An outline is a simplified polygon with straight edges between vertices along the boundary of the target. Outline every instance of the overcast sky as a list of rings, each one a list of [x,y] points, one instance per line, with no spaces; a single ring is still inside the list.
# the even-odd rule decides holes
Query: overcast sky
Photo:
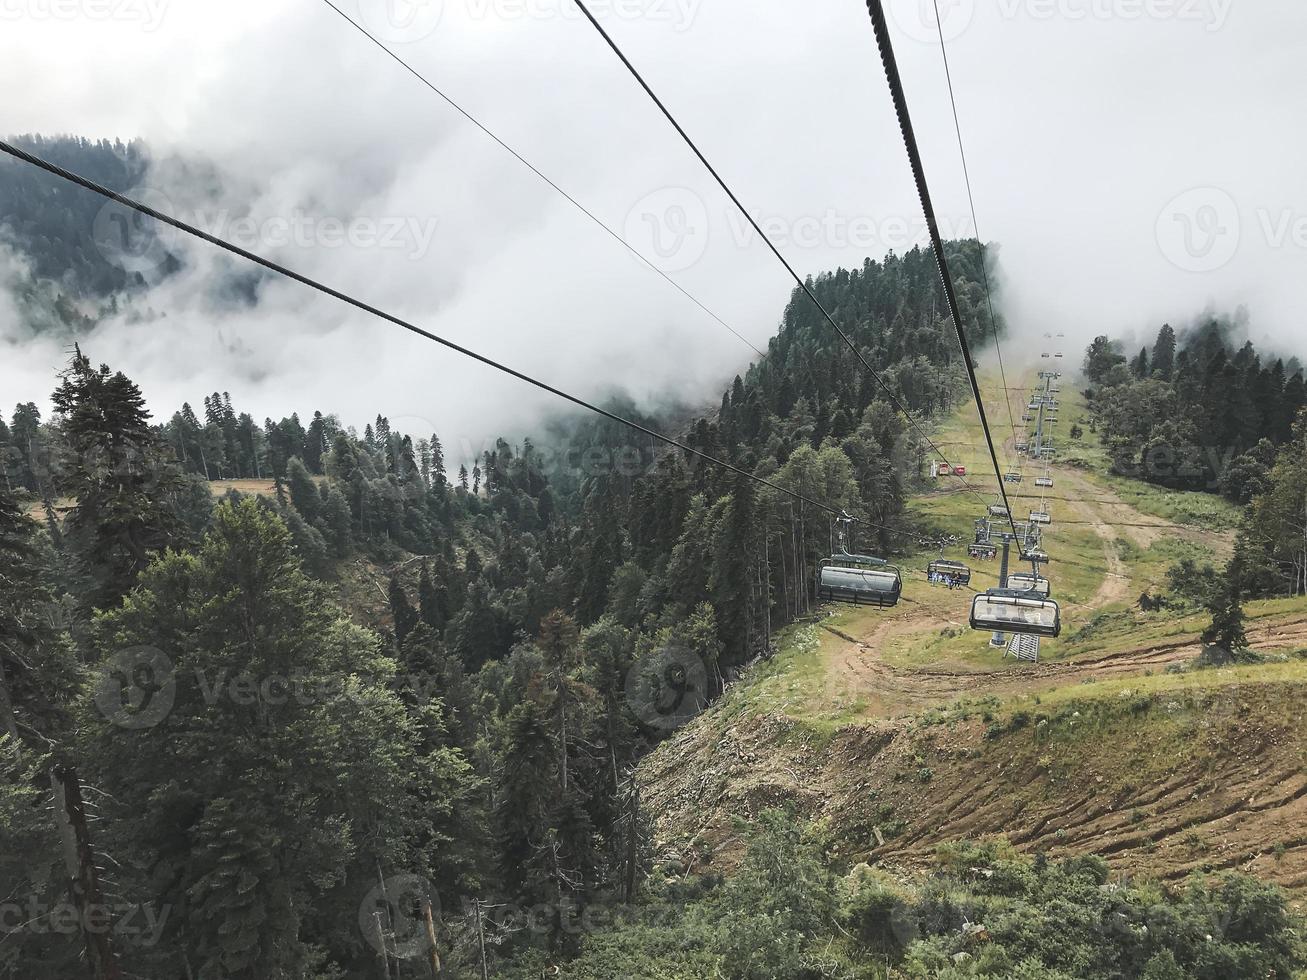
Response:
[[[642,399],[711,397],[755,355],[359,35],[321,0],[0,0],[0,84],[6,92],[3,131],[146,139],[158,154],[211,160],[227,178],[220,191],[161,169],[150,181],[161,205],[436,331],[591,398],[623,386]],[[1247,305],[1254,335],[1307,355],[1307,307],[1300,284],[1307,265],[1307,3],[1286,0],[940,0],[983,238],[1002,245],[1003,307],[1018,338],[1065,330],[1070,359],[1095,332],[1152,334],[1162,322]],[[802,273],[850,265],[923,241],[921,220],[865,8],[859,0],[592,0],[593,9]],[[339,0],[412,63],[758,347],[773,333],[792,284],[574,7],[573,0]],[[258,417],[323,409],[358,425],[380,410],[404,431],[438,430],[451,445],[530,428],[546,400],[483,368],[288,283],[269,284],[257,311],[219,312],[201,285],[221,267],[208,252],[183,243],[191,267],[150,294],[153,321],[107,324],[87,349],[140,381],[157,415],[221,389]],[[920,0],[893,0],[896,44],[939,215],[946,232],[972,234],[937,39]],[[3,403],[48,397],[61,343],[7,347],[0,380]],[[0,301],[0,332],[16,337],[11,307]]]

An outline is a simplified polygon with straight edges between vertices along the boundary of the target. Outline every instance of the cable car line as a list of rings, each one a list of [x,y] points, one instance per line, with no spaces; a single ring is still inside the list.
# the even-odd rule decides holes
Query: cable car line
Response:
[[[955,127],[967,194],[977,243],[980,250],[982,279],[1004,392],[1008,390],[999,334],[993,303],[983,240],[980,232],[967,159],[943,29],[938,7],[938,0],[932,0],[934,5],[941,52]],[[1017,429],[1010,398],[1004,397],[1014,441],[1017,439]]]
[[[884,390],[894,406],[902,412],[936,455],[952,469],[952,465],[909,410],[903,405],[889,385],[874,369],[848,335],[836,322],[805,280],[801,277],[719,173],[619,46],[588,8],[584,0],[572,0],[575,4],[676,131],[771,252],[783,266],[798,286],[858,359],[868,373]],[[978,496],[985,496],[959,476],[962,484]]]
[[[999,495],[1006,509],[1009,524],[1023,560],[1030,560],[1035,579],[1040,577],[1040,565],[1049,562],[1049,557],[1040,550],[1027,550],[1028,541],[1020,535],[1010,501],[961,316],[904,90],[881,0],[866,0],[881,59],[927,224],[939,271],[996,477]],[[1009,632],[1015,637],[1008,649],[1024,638],[1058,637],[1063,629],[1058,602],[1030,591],[1019,591],[1009,586],[1007,579],[1007,551],[1011,542],[1004,540],[1004,563],[999,588],[974,596],[969,622],[973,630],[991,632],[1000,645]]]
[[[202,230],[188,223],[112,190],[90,179],[0,140],[0,152],[89,190],[105,198],[258,265],[268,270],[442,346],[605,418],[687,453],[842,519],[864,525],[885,527],[848,516],[846,512],[749,472],[742,468],[589,402],[577,396],[423,328],[348,294]]]
[[[702,311],[764,359],[767,355],[664,271],[660,269],[613,229],[479,120],[337,5],[333,0],[322,1],[358,32],[492,140],[549,186],[646,266],[660,276]]]
[[[879,50],[925,217],[950,313],[952,318],[996,477],[999,494],[1008,509],[1013,535],[1019,538],[989,422],[969,346],[963,326],[952,280],[914,131],[881,0],[867,0]]]

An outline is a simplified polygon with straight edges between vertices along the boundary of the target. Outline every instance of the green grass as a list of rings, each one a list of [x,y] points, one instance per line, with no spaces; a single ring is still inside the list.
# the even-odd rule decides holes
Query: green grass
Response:
[[[1145,514],[1176,523],[1218,531],[1229,531],[1237,528],[1242,511],[1238,506],[1215,494],[1187,491],[1176,491],[1128,478],[1110,475],[1104,470],[1094,475],[1094,479],[1113,490],[1124,501]]]
[[[814,622],[792,625],[778,635],[778,652],[730,690],[718,711],[723,725],[741,717],[784,716],[805,733],[828,737],[844,726],[873,718],[917,716],[920,723],[935,724],[975,714],[975,706],[934,707],[921,714],[919,698],[879,689],[871,673],[880,666],[984,675],[1007,671],[1019,678],[1020,670],[967,624],[972,591],[951,591],[928,583],[923,569],[939,551],[918,549],[898,560],[905,577],[903,605],[893,610],[833,606]],[[1041,659],[1050,663],[1181,642],[1194,642],[1208,624],[1208,615],[1194,608],[1141,613],[1136,602],[1143,591],[1163,592],[1168,568],[1183,558],[1216,562],[1229,539],[1213,537],[1212,544],[1166,532],[1144,547],[1125,535],[1107,544],[1085,520],[1074,500],[1053,502],[1054,524],[1045,532],[1046,548],[1055,560],[1046,569],[1063,612],[1064,632],[1060,639],[1042,643]],[[1106,460],[1088,427],[1076,451],[1088,468],[1077,472],[1084,481],[1159,519],[1181,522],[1200,512],[1209,515],[1208,526],[1228,526],[1237,510],[1219,499],[1199,494],[1170,494],[1137,481],[1103,476]],[[947,482],[912,499],[909,509],[918,524],[932,533],[957,534],[962,543],[944,556],[966,561],[974,567],[973,590],[997,587],[999,563],[978,563],[965,558],[974,523],[988,501]],[[953,461],[969,465],[968,483],[994,495],[995,481],[981,455],[983,444],[971,405],[963,405],[937,428],[938,441]],[[1250,628],[1279,616],[1302,616],[1307,600],[1284,600],[1248,606]],[[1063,390],[1063,446],[1071,424],[1086,414],[1080,391],[1067,382]],[[1041,500],[1030,483],[1009,488],[1011,503],[1021,518]],[[1107,547],[1114,548],[1129,578],[1124,583],[1108,578]],[[1110,585],[1117,598],[1101,609],[1086,608]],[[868,643],[865,652],[854,651],[833,629]],[[992,419],[1004,417],[1001,400],[987,405]],[[1139,543],[1156,532],[1140,532]],[[984,390],[998,392],[996,380]]]

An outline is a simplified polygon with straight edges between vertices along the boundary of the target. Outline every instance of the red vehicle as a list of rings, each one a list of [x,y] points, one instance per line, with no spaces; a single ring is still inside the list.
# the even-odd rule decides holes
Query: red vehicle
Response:
[[[961,476],[967,475],[966,467],[962,465],[957,465],[959,466],[954,467],[954,475]]]
[[[937,476],[949,476],[953,475],[953,470],[948,464],[940,464],[937,469]]]

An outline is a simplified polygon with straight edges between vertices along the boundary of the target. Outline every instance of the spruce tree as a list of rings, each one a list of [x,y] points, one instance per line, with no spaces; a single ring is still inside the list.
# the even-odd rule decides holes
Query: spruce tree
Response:
[[[1248,642],[1245,630],[1245,616],[1243,608],[1245,560],[1243,554],[1246,545],[1241,542],[1236,545],[1236,554],[1227,567],[1222,583],[1209,604],[1208,609],[1212,616],[1211,623],[1202,636],[1202,641],[1208,648],[1204,658],[1217,662],[1227,662],[1240,659],[1248,650]]]
[[[62,491],[76,502],[66,523],[66,538],[87,581],[84,593],[87,602],[98,609],[110,606],[124,595],[152,557],[172,542],[182,530],[169,505],[169,497],[180,489],[178,474],[151,428],[140,389],[121,373],[111,373],[107,365],[95,370],[77,347],[53,399],[64,445],[60,482]]]
[[[249,498],[219,507],[211,530],[195,554],[168,553],[146,571],[137,590],[101,621],[97,644],[104,653],[150,645],[164,651],[174,667],[172,704],[154,726],[128,731],[103,721],[92,733],[92,749],[112,808],[117,855],[123,866],[147,871],[155,902],[171,910],[151,975],[184,976],[183,949],[195,977],[252,980],[306,975],[312,951],[302,938],[307,918],[314,917],[327,935],[354,935],[360,896],[375,886],[378,864],[406,871],[418,858],[405,846],[417,811],[395,806],[415,780],[435,778],[453,793],[462,771],[456,755],[419,758],[421,735],[390,688],[393,668],[373,634],[354,625],[305,574],[284,523],[268,508]],[[339,923],[325,922],[330,890],[337,881],[346,885]]]

